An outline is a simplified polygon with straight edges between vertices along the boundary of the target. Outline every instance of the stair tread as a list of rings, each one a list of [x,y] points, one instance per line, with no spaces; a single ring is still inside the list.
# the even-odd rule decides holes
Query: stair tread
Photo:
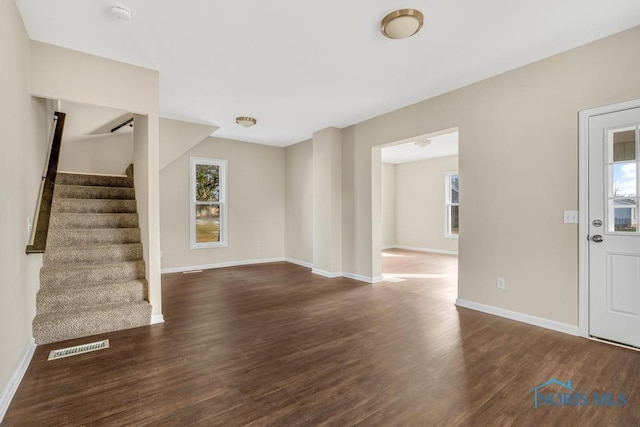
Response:
[[[143,258],[142,243],[130,243],[103,245],[81,246],[56,246],[45,249],[43,260],[43,265],[47,266],[53,263],[58,263],[66,265],[70,268],[78,266],[89,265],[93,266],[120,262],[142,260]]]
[[[144,263],[144,260],[133,260],[131,261],[125,261],[109,263],[101,264],[101,267],[107,268],[108,267],[113,267],[120,266],[123,264],[132,264],[130,265]],[[50,272],[57,271],[66,271],[70,270],[69,265],[65,265],[60,267],[50,266],[43,266],[40,271],[45,270]],[[78,265],[71,270],[94,270],[96,266],[92,264],[90,265]]]
[[[150,324],[152,307],[148,301],[131,302],[105,305],[91,308],[87,310],[81,309],[75,311],[44,313],[36,315],[33,321],[33,333],[35,340],[38,345],[101,334],[131,328],[145,326]]]
[[[53,312],[63,312],[74,311],[81,307],[88,309],[94,307],[128,302],[143,301],[147,300],[147,281],[143,279],[120,282],[101,282],[92,284],[88,286],[83,285],[58,288],[52,288],[42,289],[37,293],[36,301],[37,313],[41,314]]]
[[[85,246],[79,247],[76,245],[60,245],[45,249],[45,255],[47,251],[53,252],[70,251],[77,251],[81,252],[86,251],[92,251],[101,249],[106,250],[126,247],[127,248],[143,246],[141,242],[133,242],[129,243],[123,243],[103,244],[93,245],[86,247]]]
[[[66,212],[51,212],[50,229],[107,229],[138,228],[138,213],[88,213]]]
[[[56,183],[63,185],[80,185],[97,186],[118,187],[133,188],[133,179],[126,175],[105,175],[93,174],[71,173],[59,172],[56,177]]]
[[[36,318],[49,318],[54,319],[59,318],[68,317],[75,314],[79,314],[91,312],[96,311],[107,311],[114,310],[120,308],[124,306],[129,306],[134,307],[139,306],[141,307],[150,305],[149,301],[132,301],[130,302],[119,303],[113,304],[107,304],[103,305],[97,309],[95,307],[85,308],[81,308],[73,310],[57,313],[45,313],[37,315],[36,314]]]
[[[147,286],[147,280],[143,278],[139,279],[123,280],[118,281],[100,282],[90,283],[84,284],[72,284],[64,287],[50,288],[41,288],[39,293],[48,294],[56,294],[68,292],[69,293],[86,290],[92,290],[96,288],[104,287],[108,287],[118,285],[129,285],[133,286],[141,284]]]
[[[51,208],[51,213],[77,213],[81,214],[88,213],[135,213],[137,210],[136,200],[120,199],[98,199],[90,198],[86,199],[66,198],[58,198],[54,197]]]
[[[92,191],[105,192],[112,191],[116,193],[122,192],[123,193],[131,193],[131,191],[135,189],[132,187],[111,186],[105,185],[97,185],[75,184],[70,184],[56,183],[54,192],[62,190],[68,190],[83,191],[81,190]]]

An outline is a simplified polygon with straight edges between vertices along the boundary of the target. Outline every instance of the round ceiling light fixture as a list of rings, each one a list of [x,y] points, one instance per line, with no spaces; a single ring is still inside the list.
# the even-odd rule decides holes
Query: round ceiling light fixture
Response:
[[[235,121],[241,126],[246,127],[250,127],[254,126],[257,122],[255,118],[246,116],[242,116],[244,117],[237,117]]]
[[[417,33],[422,28],[424,19],[423,14],[419,11],[415,9],[402,9],[390,13],[384,17],[381,23],[381,31],[384,36],[393,39],[402,39],[410,37]]]
[[[431,141],[427,139],[421,139],[414,142],[415,146],[422,148],[427,146],[431,144]]]
[[[124,21],[130,21],[131,19],[131,11],[126,7],[122,5],[113,5],[110,10],[112,14],[116,19]]]

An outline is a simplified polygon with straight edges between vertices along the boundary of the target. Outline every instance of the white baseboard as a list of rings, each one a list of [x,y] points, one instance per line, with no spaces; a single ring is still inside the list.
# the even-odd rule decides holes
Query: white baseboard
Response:
[[[238,261],[203,265],[198,265],[174,268],[166,268],[161,270],[162,274],[194,271],[201,270],[248,265],[286,261],[295,264],[312,269],[312,273],[329,278],[343,277],[361,281],[372,284],[381,282],[384,280],[381,276],[376,278],[343,272],[329,272],[322,270],[313,268],[313,264],[311,263],[290,258],[270,258],[268,259],[262,259]]]
[[[25,352],[15,372],[2,392],[0,396],[0,423],[1,423],[16,392],[29,365],[36,348],[35,342],[32,337]]]
[[[151,320],[150,325],[159,324],[164,323],[164,319],[162,314],[151,315]]]
[[[402,245],[394,245],[386,249],[401,249],[419,252],[433,253],[451,255],[458,255],[458,251],[443,250],[439,249],[428,248],[414,247]]]
[[[494,315],[540,327],[575,336],[579,336],[579,328],[575,325],[571,325],[521,313],[487,305],[461,299],[456,299],[456,306],[462,307]]]
[[[340,277],[344,274],[340,272],[328,272],[323,270],[312,268],[312,273],[315,274],[325,277],[330,278],[335,278]]]
[[[285,262],[291,263],[294,264],[308,268],[313,268],[313,264],[308,262],[303,261],[291,258],[284,258]]]
[[[162,274],[182,272],[186,272],[196,270],[201,270],[221,268],[247,265],[268,263],[285,261],[284,257],[278,257],[276,258],[256,259],[250,260],[234,261],[211,264],[199,265],[171,268],[165,268],[160,270]]]
[[[382,250],[393,249],[397,247],[394,245],[389,245],[387,246],[382,246],[381,250],[382,248]]]
[[[360,281],[371,284],[379,283],[383,281],[383,280],[382,276],[378,277],[372,277],[366,276],[350,273],[343,272],[340,276],[347,278]]]

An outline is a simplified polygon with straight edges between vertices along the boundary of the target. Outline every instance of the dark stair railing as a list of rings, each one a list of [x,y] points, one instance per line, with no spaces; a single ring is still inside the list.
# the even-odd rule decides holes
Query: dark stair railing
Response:
[[[62,138],[66,114],[56,111],[54,114],[55,127],[45,171],[42,177],[42,182],[39,196],[39,200],[33,227],[30,244],[26,248],[26,254],[40,253],[44,252],[46,246],[55,181],[58,167]]]

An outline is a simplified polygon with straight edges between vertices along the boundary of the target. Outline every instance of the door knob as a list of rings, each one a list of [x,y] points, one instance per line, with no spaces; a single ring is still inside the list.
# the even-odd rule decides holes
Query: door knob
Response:
[[[601,235],[596,235],[592,236],[592,241],[598,243],[602,242],[603,240],[603,236]]]

